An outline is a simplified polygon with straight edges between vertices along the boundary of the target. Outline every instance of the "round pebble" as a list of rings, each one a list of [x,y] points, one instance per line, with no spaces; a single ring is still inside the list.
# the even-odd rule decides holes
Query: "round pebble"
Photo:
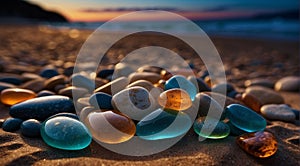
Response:
[[[37,94],[37,98],[38,97],[48,96],[55,95],[55,93],[51,91],[47,90],[43,90],[41,91]]]
[[[270,105],[265,105],[262,107],[261,108],[261,114],[266,118],[272,120],[278,120],[283,121],[294,122],[296,118],[296,117],[292,109],[288,106],[284,104],[279,105],[273,104],[268,104]]]
[[[16,118],[9,118],[5,120],[2,125],[2,129],[5,131],[10,132],[18,131],[16,130],[20,129],[20,126],[23,121],[22,119]]]
[[[89,102],[90,104],[96,108],[105,109],[113,109],[113,107],[111,103],[112,101],[112,96],[108,94],[101,92],[96,92],[98,93],[94,93],[91,97],[90,95]]]
[[[75,86],[85,88],[90,91],[92,92],[95,88],[95,83],[90,79],[85,76],[82,75],[78,73],[77,74],[73,74],[70,79],[71,79],[72,85]]]
[[[129,81],[127,77],[121,77],[119,78],[118,78],[104,85],[99,87],[95,90],[94,89],[94,93],[101,92],[103,92],[109,94],[115,94],[124,89],[129,83]]]
[[[211,115],[221,115],[225,113],[224,109],[220,105],[218,102],[208,95],[204,93],[198,93],[196,96],[196,100],[200,101],[199,102],[198,116],[202,117],[207,116],[207,115],[209,111],[213,111],[215,113]],[[214,117],[217,118],[219,117]]]
[[[36,97],[36,93],[30,90],[17,88],[8,88],[10,89],[6,89],[1,92],[1,102],[4,104],[8,105],[12,105],[28,100]]]
[[[159,105],[163,107],[165,109],[170,109],[180,111],[185,110],[191,107],[192,105],[192,101],[188,93],[185,91],[181,89],[175,88],[177,89],[172,89],[162,92],[157,100],[158,100]]]
[[[22,122],[21,127],[21,131],[22,135],[26,136],[27,137],[39,137],[40,135],[40,131],[41,123],[37,120],[33,119],[29,119],[27,120]]]
[[[226,124],[220,121],[210,118],[208,118],[204,120],[202,118],[198,118],[194,123],[193,128],[196,133],[200,136],[205,138],[214,139],[220,139],[224,138],[228,136],[230,132],[230,127]]]
[[[131,74],[128,77],[128,78],[130,81],[130,83],[134,82],[138,80],[146,80],[152,83],[153,84],[157,83],[161,78],[159,74],[148,72],[143,72],[141,73],[135,72]]]
[[[146,80],[139,80],[137,81],[136,81],[128,85],[127,88],[129,88],[137,86],[142,87],[146,89],[150,92],[154,87],[154,85],[150,82]]]
[[[40,76],[45,78],[49,78],[59,75],[58,71],[55,69],[49,68],[45,68],[47,69],[43,69],[40,73]]]
[[[277,81],[275,85],[275,89],[278,91],[290,91],[299,92],[300,90],[300,77],[294,76],[288,76],[286,77],[285,77]]]

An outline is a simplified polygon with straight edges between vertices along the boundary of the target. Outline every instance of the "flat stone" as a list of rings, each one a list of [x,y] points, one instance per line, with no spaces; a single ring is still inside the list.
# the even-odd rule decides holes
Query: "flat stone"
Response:
[[[27,120],[22,122],[21,127],[21,134],[27,137],[39,137],[40,135],[40,131],[41,123],[37,120],[33,119],[29,119]]]
[[[288,91],[299,92],[300,90],[300,77],[294,76],[288,76],[286,77],[285,77],[277,81],[275,85],[275,90],[280,91]]]
[[[38,78],[40,79],[35,79],[27,82],[21,85],[20,87],[25,89],[29,89],[37,93],[38,92],[44,89],[45,87],[45,79],[43,78]]]
[[[234,104],[227,106],[226,115],[227,117],[234,126],[238,128],[247,132],[252,132],[261,131],[265,129],[267,124],[266,120],[261,116],[254,111],[248,108],[238,104]]]
[[[128,85],[127,88],[129,88],[133,87],[138,86],[142,87],[146,89],[150,92],[154,87],[154,85],[150,82],[146,80],[140,80],[136,81]]]
[[[108,109],[112,110],[113,108],[112,103],[111,105],[112,100],[112,96],[108,94],[101,92],[97,92],[90,96],[89,101],[89,102],[93,107],[103,109]]]
[[[134,82],[138,80],[146,80],[152,83],[153,84],[157,83],[161,78],[159,74],[147,72],[139,73],[137,72],[133,72],[135,73],[130,74],[128,78],[130,81],[130,83]]]
[[[3,82],[15,85],[19,85],[23,83],[23,79],[20,75],[7,73],[0,73],[0,82]]]
[[[2,127],[3,130],[8,132],[12,132],[16,131],[20,129],[20,126],[23,121],[24,120],[22,120],[18,118],[9,118],[7,119],[3,122]]]
[[[223,107],[221,107],[219,103],[208,95],[204,93],[198,93],[196,96],[196,100],[200,101],[199,102],[198,116],[203,117],[207,116],[207,115],[209,111],[213,111],[215,113],[212,115],[222,115],[223,117],[213,117],[216,119],[220,118],[223,119],[224,117],[225,116],[224,114],[225,112]]]
[[[74,96],[78,97],[76,98],[82,97],[87,94],[89,93],[87,89],[78,87],[70,86],[71,87],[67,87],[59,90],[58,93],[60,95],[66,96],[72,98],[73,98],[73,93],[74,95]]]
[[[64,75],[59,75],[52,77],[46,80],[45,83],[45,88],[49,90],[54,90],[54,89],[57,85],[64,84],[65,84],[65,79],[66,79]]]
[[[118,78],[100,87],[98,87],[95,91],[94,89],[94,93],[101,92],[103,92],[109,94],[115,94],[124,89],[129,83],[129,82],[128,78],[124,77],[119,77],[121,78]]]
[[[270,133],[265,131],[259,131],[261,132],[251,133],[247,133],[240,136],[236,138],[236,141],[237,143],[243,150],[252,155],[259,158],[266,158],[271,156],[275,154],[278,148],[277,145],[278,144],[273,134]]]
[[[47,68],[43,69],[40,73],[40,76],[45,78],[49,78],[59,75],[58,71],[56,69],[52,68]]]
[[[13,117],[19,118],[24,120],[29,119],[45,120],[47,118],[55,114],[63,112],[74,112],[74,108],[72,100],[71,100],[67,97],[58,95],[54,95],[52,96],[48,96],[31,99],[14,105],[10,108],[10,115]]]
[[[170,89],[166,91],[162,92],[157,100],[160,106],[161,106],[165,109],[169,109],[179,111],[186,110],[192,106],[192,101],[189,95],[186,91],[183,90],[178,88],[173,88],[175,89]]]
[[[1,82],[0,83],[0,91],[1,93],[4,89],[11,88],[15,88],[16,86],[12,84]]]
[[[1,92],[1,96],[0,96],[2,104],[11,105],[9,106],[28,100],[34,98],[37,96],[36,93],[30,90],[18,88],[8,88],[10,89],[6,89]]]
[[[270,80],[266,79],[258,78],[255,79],[247,80],[244,82],[245,87],[256,86],[261,86],[273,89],[274,86],[274,82]]]
[[[296,118],[296,117],[293,111],[289,106],[282,104],[278,105],[274,104],[268,104],[270,105],[265,105],[261,107],[261,114],[266,118],[272,120],[278,120],[283,121],[294,122]]]
[[[230,131],[230,130],[229,126],[221,121],[216,120],[211,118],[208,118],[204,120],[203,118],[198,118],[194,123],[193,128],[196,133],[200,136],[205,138],[214,139],[220,139],[225,138],[229,135]]]

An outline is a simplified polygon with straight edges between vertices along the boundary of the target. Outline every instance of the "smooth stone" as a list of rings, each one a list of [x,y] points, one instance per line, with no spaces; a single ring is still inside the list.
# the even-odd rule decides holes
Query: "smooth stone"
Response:
[[[34,98],[37,96],[36,93],[30,90],[17,88],[8,88],[10,89],[6,89],[1,92],[1,96],[0,96],[2,104],[11,105],[9,106],[28,100]]]
[[[78,87],[70,86],[71,87],[67,87],[59,90],[58,93],[60,95],[66,96],[72,98],[73,98],[73,93],[77,95],[74,95],[78,98],[83,96],[89,93],[87,89]]]
[[[72,75],[74,71],[74,66],[70,66],[66,68],[65,68],[63,72],[64,75],[68,77],[72,76]]]
[[[125,89],[119,92],[112,97],[112,104],[114,108],[115,108],[126,115],[135,120],[140,120],[151,112],[155,110],[157,105],[154,98],[152,96],[145,88],[141,87],[130,87],[132,88]]]
[[[234,90],[228,93],[227,94],[228,97],[235,99],[236,97],[239,93]]]
[[[46,68],[42,70],[39,75],[42,77],[47,78],[49,78],[59,75],[58,71],[55,69],[50,68]]]
[[[22,73],[21,76],[22,77],[24,82],[25,82],[38,79],[42,79],[42,77],[36,74],[32,73],[31,73],[25,72],[27,73]]]
[[[54,95],[52,96],[48,96],[31,99],[14,105],[10,108],[10,112],[9,112],[12,117],[14,117],[26,120],[27,119],[31,119],[44,120],[49,117],[55,114],[63,112],[74,112],[74,106],[72,100],[70,100],[70,98],[63,96],[58,95]]]
[[[111,103],[112,101],[112,96],[108,94],[101,92],[96,92],[98,93],[94,93],[91,97],[90,95],[89,102],[90,104],[96,108],[105,109],[113,109],[113,107]]]
[[[90,105],[89,101],[90,97],[84,97],[77,99],[76,104],[76,112],[79,116],[80,111],[85,107],[88,106],[90,106]]]
[[[63,89],[67,87],[65,84],[59,84],[54,87],[54,92],[58,93],[61,89]]]
[[[115,78],[124,77],[124,76],[126,77],[135,71],[127,64],[125,63],[119,63],[115,65],[113,77],[115,80]]]
[[[82,109],[78,115],[79,115],[80,122],[81,120],[83,123],[87,123],[86,120],[89,113],[94,112],[102,112],[102,110],[96,111],[98,110],[91,106],[87,106],[83,108]]]
[[[156,87],[158,87],[162,89],[165,89],[165,85],[166,81],[162,79],[160,80],[155,84],[153,85]]]
[[[211,88],[200,78],[196,78],[192,76],[190,76],[186,79],[188,80],[194,84],[197,89],[197,92],[211,91]]]
[[[9,118],[5,120],[2,125],[2,129],[5,131],[10,132],[18,131],[16,130],[20,129],[20,126],[23,121],[22,119],[16,118]]]
[[[113,74],[114,73],[114,69],[102,69],[104,70],[100,70],[97,74],[97,78],[98,77],[105,79],[109,76]]]
[[[88,127],[92,134],[94,140],[109,144],[116,144],[121,143],[127,141],[133,137],[136,131],[136,128],[134,122],[129,118],[125,116],[118,114],[115,113],[111,111],[108,111],[104,112],[95,112],[89,113],[85,121],[86,121],[85,125]]]
[[[157,83],[161,78],[162,77],[158,74],[149,72],[137,73],[139,72],[135,72],[131,74],[128,77],[128,78],[130,81],[130,83],[132,83],[138,80],[146,80],[152,83],[153,84]]]
[[[194,100],[197,93],[197,89],[194,84],[189,81],[184,77],[180,75],[176,75],[172,77],[167,81],[166,80],[165,89],[166,90],[177,88],[179,88],[185,90],[189,95],[192,101]]]
[[[11,88],[15,88],[16,86],[12,84],[1,82],[0,83],[0,92],[4,90],[5,89]]]
[[[45,79],[43,78],[38,78],[40,79],[35,79],[27,82],[21,85],[20,87],[25,89],[29,89],[37,93],[38,92],[44,89],[45,87]]]
[[[192,101],[188,93],[185,91],[181,89],[175,88],[176,89],[172,89],[162,92],[157,100],[160,106],[161,106],[165,109],[170,109],[178,111],[186,110],[192,106]]]
[[[0,119],[0,127],[1,129],[3,124],[5,120],[6,119]]]
[[[78,73],[74,74],[73,74],[70,79],[71,79],[70,83],[71,82],[73,86],[85,88],[91,92],[95,89],[95,83],[90,79],[85,76]]]
[[[211,91],[217,93],[223,94],[226,95],[230,92],[234,90],[234,89],[233,85],[232,85],[228,83],[219,83],[221,84],[217,84],[212,87]]]
[[[37,97],[50,96],[55,95],[55,93],[51,91],[47,90],[44,90],[40,91],[37,95]]]
[[[0,82],[3,82],[15,85],[21,85],[23,81],[21,81],[23,80],[17,77],[11,77],[7,76],[9,77],[4,77],[0,78]]]
[[[293,113],[294,112],[296,119],[296,120],[300,120],[299,119],[300,110],[292,109]]]
[[[109,94],[115,94],[124,89],[129,83],[129,82],[128,78],[124,77],[119,77],[121,78],[118,78],[100,87],[98,87],[95,91],[94,89],[94,93],[101,92],[103,92]]]
[[[73,113],[63,112],[61,113],[60,113],[53,115],[48,118],[49,119],[56,117],[60,117],[60,116],[72,118],[78,120],[79,120],[79,116]]]
[[[216,120],[211,118],[206,118],[205,121],[201,118],[198,118],[194,123],[193,128],[196,133],[200,136],[205,138],[214,139],[220,139],[224,138],[228,136],[230,132],[230,127],[226,124],[221,121]],[[205,132],[211,131],[211,133],[209,134]],[[212,126],[214,126],[213,130],[212,127]]]
[[[142,66],[137,69],[137,72],[141,72],[140,73],[144,72],[148,72],[160,74],[163,69],[163,68],[155,66],[145,65],[146,66]]]
[[[288,76],[283,78],[282,78],[276,82],[275,86],[275,90],[280,91],[288,91],[299,92],[300,90],[300,77],[298,76]]]
[[[150,92],[154,87],[154,85],[150,82],[146,80],[139,80],[137,81],[136,81],[128,85],[126,88],[129,88],[137,86],[142,87],[146,89]]]
[[[39,137],[40,135],[40,131],[41,123],[37,120],[33,119],[29,119],[27,120],[22,122],[21,127],[20,126],[22,135],[26,136],[27,137]]]
[[[231,123],[236,127],[247,132],[252,132],[261,131],[265,129],[267,124],[266,120],[260,115],[258,114],[254,111],[244,106],[237,104],[232,104],[228,106],[227,107],[226,114]]]
[[[89,131],[83,123],[78,120],[69,117],[59,116],[48,119],[44,122],[42,124],[40,132],[43,139],[45,143],[52,147],[65,150],[80,150],[86,148],[91,143],[92,139],[91,135]]]
[[[243,105],[245,104],[235,99],[228,96],[223,95],[223,94],[211,92],[202,92],[208,95],[214,99],[216,101],[222,106],[223,104],[223,108],[226,108],[228,105],[233,104],[238,104]],[[225,104],[224,106],[224,102],[225,100]]]
[[[53,77],[52,77],[46,80],[45,83],[45,89],[51,90],[55,90],[54,89],[57,85],[64,84],[65,84],[66,81],[64,80],[66,79],[64,75],[58,75]]]
[[[268,104],[284,104],[284,100],[282,96],[280,94],[273,90],[268,88],[257,86],[252,86],[247,88],[246,88],[245,92],[242,97],[242,101],[249,107],[258,112],[260,111],[261,106]]]
[[[161,73],[161,78],[165,80],[167,80],[176,75],[180,75],[185,77],[194,76],[195,74],[193,70],[187,69],[181,68],[183,69],[168,70],[170,71],[166,70],[162,70]]]
[[[159,108],[145,117],[139,122],[137,123],[136,130],[136,135],[143,139],[148,140],[158,140],[172,138],[180,136],[186,133],[190,128],[192,124],[192,120],[190,118],[186,113],[169,110],[163,110]]]
[[[257,79],[247,80],[244,82],[245,87],[256,86],[261,86],[273,89],[274,85],[274,82],[270,80],[266,79],[259,78],[255,78]]]
[[[239,136],[243,134],[247,133],[247,132],[236,127],[229,121],[226,123],[230,128],[230,134],[234,136]]]
[[[273,120],[278,120],[283,121],[294,122],[296,118],[296,117],[292,109],[288,106],[284,104],[279,105],[273,104],[268,104],[270,105],[265,105],[261,107],[261,111],[260,111],[263,116],[268,119]]]
[[[218,115],[222,116],[219,118],[224,119],[225,113],[224,108],[215,100],[210,96],[204,93],[198,93],[196,96],[196,100],[200,102],[199,103],[198,116],[203,117],[207,116],[207,115],[209,111],[213,111],[214,113],[210,115],[212,115],[216,116],[211,118],[219,119]]]
[[[239,146],[240,147],[245,151],[250,154],[256,157],[261,158],[266,158],[271,156],[275,154],[278,148],[277,145],[278,144],[273,134],[270,133],[265,131],[260,131],[260,132],[244,134],[236,138],[236,141]]]

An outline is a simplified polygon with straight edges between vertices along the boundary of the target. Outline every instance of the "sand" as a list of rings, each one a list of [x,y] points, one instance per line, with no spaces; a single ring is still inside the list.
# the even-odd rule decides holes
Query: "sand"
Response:
[[[235,142],[235,137],[231,136],[220,140],[207,140],[199,142],[196,134],[191,130],[184,136],[182,140],[169,149],[155,155],[140,157],[125,156],[110,151],[93,142],[89,147],[79,151],[65,151],[49,147],[39,138],[29,138],[21,136],[19,132],[10,133],[0,129],[0,165],[299,165],[300,157],[299,143],[300,135],[300,123],[298,119],[295,123],[289,123],[277,121],[271,121],[266,130],[272,132],[275,136],[278,142],[278,150],[274,156],[266,159],[259,159],[245,153]],[[36,26],[26,26],[22,27],[10,26],[0,26],[0,37],[1,41],[0,48],[0,72],[20,74],[25,72],[38,73],[45,66],[51,64],[57,67],[61,73],[66,64],[74,63],[79,50],[81,46],[91,32],[86,30],[77,31],[65,29],[60,30]],[[261,40],[237,38],[213,37],[212,40],[216,46],[220,54],[226,69],[227,76],[227,80],[235,85],[238,90],[242,92],[244,89],[244,81],[248,79],[259,78],[267,78],[274,81],[288,75],[299,75],[300,68],[299,61],[299,42]],[[138,47],[131,43],[129,38],[127,42],[115,45],[111,50],[106,58],[102,62],[103,67],[110,67],[117,62],[130,51]],[[176,42],[161,42],[160,45],[176,50],[185,58],[194,63],[198,71],[204,68],[201,61],[195,57],[194,53],[186,47],[183,47]],[[287,104],[290,104],[293,108],[300,109],[300,94],[291,92],[281,92]],[[8,111],[9,107],[0,104],[0,118],[5,118],[9,117]],[[146,45],[151,45],[152,40],[156,40],[155,35],[149,35],[146,39],[142,37],[137,38]]]

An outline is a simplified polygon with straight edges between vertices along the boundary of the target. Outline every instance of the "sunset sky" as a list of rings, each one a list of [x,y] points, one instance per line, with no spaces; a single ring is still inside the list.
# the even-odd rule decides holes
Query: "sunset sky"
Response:
[[[32,3],[37,4],[48,10],[56,11],[62,14],[70,21],[106,21],[125,13],[141,10],[164,10],[174,12],[191,19],[217,19],[248,16],[259,13],[274,12],[299,9],[299,0],[158,0],[156,1],[144,0],[76,0],[26,0]]]

